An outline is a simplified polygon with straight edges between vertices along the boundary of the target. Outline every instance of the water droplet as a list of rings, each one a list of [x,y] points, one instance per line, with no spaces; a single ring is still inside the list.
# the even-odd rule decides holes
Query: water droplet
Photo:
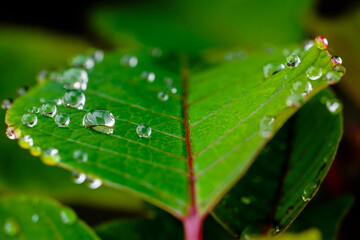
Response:
[[[41,109],[41,113],[45,116],[51,117],[52,118],[54,117],[57,111],[57,109],[56,105],[50,103],[46,103],[42,105]]]
[[[33,113],[27,113],[22,116],[22,123],[27,126],[30,127],[34,127],[37,123],[38,119],[36,115]]]
[[[21,86],[23,87],[19,87],[16,91],[16,93],[18,96],[22,96],[25,95],[29,88],[27,87],[29,86]]]
[[[67,207],[62,207],[60,210],[60,217],[62,221],[64,224],[71,225],[76,222],[77,218],[77,216],[76,214],[71,208]]]
[[[341,78],[342,77],[344,76],[346,72],[346,68],[342,65],[337,65],[332,69],[336,71],[340,74]]]
[[[110,111],[106,110],[100,110],[94,109],[89,111],[84,115],[83,122],[83,126],[87,127],[95,131],[107,134],[112,134],[113,132],[113,127],[115,124],[115,119],[113,115]]]
[[[263,68],[264,75],[265,79],[266,79],[279,72],[284,69],[285,69],[285,65],[283,64],[276,64],[270,63],[266,65]]]
[[[176,94],[177,92],[177,88],[174,87],[170,89],[171,93]]]
[[[312,182],[314,183],[310,183],[305,186],[303,190],[302,197],[303,201],[307,202],[307,201],[311,200],[314,196],[316,192],[319,187],[319,183],[317,182]]]
[[[309,41],[305,41],[303,45],[304,47],[304,51],[308,51],[314,44],[314,41],[312,40],[307,40]]]
[[[68,126],[70,122],[70,118],[68,114],[63,113],[59,113],[55,116],[54,120],[57,126],[60,127],[66,127]]]
[[[31,218],[31,220],[33,223],[37,223],[39,220],[39,215],[37,214],[33,214]]]
[[[299,93],[300,94],[304,97],[313,90],[311,83],[308,81],[304,82],[300,81],[294,82],[292,86],[295,93]]]
[[[339,72],[335,71],[329,71],[326,75],[325,77],[328,83],[330,84],[334,84],[340,81],[341,79],[341,74]]]
[[[321,50],[324,50],[328,48],[328,40],[323,36],[318,36],[316,37],[314,42],[317,47]]]
[[[86,183],[87,181],[87,186],[92,189],[96,189],[100,187],[102,185],[102,181],[100,179],[94,178],[95,179],[91,178],[87,177]]]
[[[61,75],[59,82],[63,84],[64,88],[70,89],[81,90],[85,91],[87,87],[88,80],[88,76],[87,72],[83,69],[79,68],[69,68],[71,69],[64,70]]]
[[[70,92],[66,92],[62,98],[62,101],[64,106],[79,109],[83,109],[83,108],[85,104],[86,98],[83,92],[79,91],[68,91]]]
[[[123,66],[136,67],[138,63],[138,58],[136,56],[128,55],[124,55],[121,60],[122,61],[120,61]]]
[[[42,152],[42,149],[38,146],[32,146],[30,149],[30,154],[33,156],[37,157],[41,156]]]
[[[10,109],[11,105],[12,107],[13,101],[11,98],[6,98],[4,99],[3,99],[1,104],[1,108],[5,110]]]
[[[168,100],[169,97],[168,94],[167,94],[164,92],[159,92],[157,95],[157,96],[159,100],[164,102]]]
[[[12,126],[8,126],[10,127],[7,127],[6,131],[6,135],[9,139],[13,140],[19,138],[21,135],[20,129],[16,127]]]
[[[300,59],[297,55],[293,54],[289,55],[286,59],[286,66],[290,68],[296,67],[300,64],[301,60]]]
[[[54,148],[49,148],[42,153],[41,158],[42,162],[47,165],[55,165],[59,163],[61,159],[58,150]]]
[[[28,149],[33,146],[33,140],[30,135],[26,135],[22,137],[21,137],[18,142],[18,143],[21,148]]]
[[[275,226],[275,230],[274,228],[276,234],[280,233],[280,227],[279,226]]]
[[[40,83],[45,81],[48,75],[48,71],[46,70],[42,70],[38,73],[37,78],[37,82],[38,82]]]
[[[136,129],[136,133],[137,133],[139,137],[144,138],[149,138],[151,134],[152,130],[150,126],[143,124],[139,124],[141,125],[138,125]]]
[[[71,61],[71,65],[77,67],[82,67],[89,70],[90,69],[92,69],[94,67],[95,63],[94,59],[92,57],[83,55],[77,55],[79,56],[75,56]]]
[[[154,57],[161,57],[163,54],[162,50],[159,48],[152,48],[151,51],[151,55]]]
[[[84,183],[86,179],[86,175],[84,173],[78,172],[74,170],[72,173],[72,174],[71,178],[74,183],[76,184],[80,184]]]
[[[33,113],[39,113],[40,111],[40,109],[38,107],[34,106],[30,109],[28,109],[28,112]]]
[[[88,154],[79,149],[80,150],[75,150],[73,153],[73,158],[79,163],[87,162],[88,160]]]
[[[151,72],[149,72],[145,71],[141,73],[141,77],[142,79],[147,81],[150,82],[154,82],[155,80],[155,73]]]
[[[13,236],[17,235],[20,231],[20,227],[16,219],[12,218],[8,218],[5,220],[4,227],[4,232],[9,236]]]
[[[341,65],[342,63],[342,58],[338,56],[333,56],[331,59],[332,63],[335,65]]]
[[[342,109],[342,105],[340,101],[337,99],[330,99],[326,101],[326,105],[328,109],[332,114],[336,114],[340,113]]]
[[[251,199],[250,198],[246,196],[242,196],[241,198],[241,202],[246,205],[249,205],[251,203]]]
[[[173,83],[173,79],[169,77],[165,77],[163,80],[166,86],[167,87],[171,87]]]
[[[312,66],[308,68],[306,72],[307,77],[311,80],[318,80],[322,75],[322,69],[318,67],[314,66]]]
[[[298,93],[292,92],[286,99],[286,105],[289,107],[299,107],[304,97],[304,95]]]
[[[104,52],[101,50],[97,50],[93,52],[92,55],[92,56],[96,63],[101,63],[103,61],[104,57]]]
[[[271,117],[265,116],[260,120],[260,124],[259,135],[264,138],[269,138],[271,136],[273,129],[273,127],[275,119]]]

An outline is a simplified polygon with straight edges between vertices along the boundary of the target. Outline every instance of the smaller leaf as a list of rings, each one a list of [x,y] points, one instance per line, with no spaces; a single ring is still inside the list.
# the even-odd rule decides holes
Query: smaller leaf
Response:
[[[7,239],[26,239],[30,240],[47,239],[70,239],[74,240],[79,239],[94,240],[99,239],[91,228],[90,228],[82,221],[78,219],[76,213],[71,209],[53,200],[42,198],[23,196],[19,196],[15,197],[8,197],[0,200],[0,224],[1,228],[0,233],[0,239],[6,240]]]
[[[264,150],[244,177],[223,199],[214,210],[212,214],[229,232],[238,237],[243,234],[261,232],[266,233],[270,230],[274,233],[285,231],[317,191],[331,164],[336,152],[341,135],[341,114],[331,114],[322,101],[326,99],[332,99],[333,95],[329,91],[324,90],[302,108],[287,126],[286,124]]]
[[[336,239],[337,233],[341,223],[346,214],[349,210],[355,199],[349,196],[345,196],[323,203],[315,205],[312,205],[305,209],[303,213],[296,220],[290,228],[290,230],[298,232],[311,227],[315,227],[321,230],[323,236],[323,240],[332,240]]]

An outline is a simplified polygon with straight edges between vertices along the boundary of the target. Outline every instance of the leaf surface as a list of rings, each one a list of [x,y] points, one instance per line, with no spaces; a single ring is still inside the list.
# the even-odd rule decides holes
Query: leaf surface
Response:
[[[295,68],[286,68],[264,81],[263,66],[269,62],[281,63],[285,61],[281,51],[273,54],[255,53],[245,61],[223,62],[216,65],[189,68],[186,56],[178,60],[172,56],[157,59],[151,56],[144,50],[126,53],[136,55],[139,61],[136,67],[122,66],[120,62],[126,52],[114,52],[106,54],[103,62],[97,65],[89,74],[89,83],[85,92],[86,102],[83,110],[57,106],[58,113],[68,113],[71,119],[70,125],[64,128],[56,127],[54,119],[38,114],[38,124],[32,128],[22,125],[21,118],[28,109],[41,105],[40,99],[53,103],[67,92],[59,82],[49,81],[34,88],[15,102],[12,108],[7,111],[7,124],[19,127],[23,136],[30,135],[34,140],[34,144],[44,149],[57,148],[61,159],[59,166],[84,172],[91,178],[100,178],[107,185],[133,193],[181,218],[193,214],[204,215],[219,201],[221,197],[246,171],[255,157],[269,139],[261,137],[259,133],[259,122],[264,116],[275,117],[271,136],[275,133],[297,109],[297,107],[287,107],[286,100],[292,90],[293,82],[300,81],[304,83],[308,80],[306,72],[309,67],[316,66],[322,68],[322,79],[312,82],[314,90],[306,96],[306,100],[328,85],[323,76],[332,68],[329,53],[314,46],[302,56],[300,65]],[[113,134],[108,135],[93,131],[81,125],[85,112],[91,109],[106,109],[113,113],[116,121]],[[152,129],[151,138],[141,138],[136,134],[136,129],[140,123],[148,124]],[[82,150],[88,154],[88,162],[79,162],[73,158],[75,150]],[[152,84],[140,78],[144,70],[156,73],[156,79]],[[171,93],[163,80],[167,77],[174,79],[171,88],[177,88],[176,94]],[[161,91],[166,92],[169,96],[167,101],[160,101],[157,96]]]
[[[0,134],[0,149],[1,153],[0,166],[0,191],[4,193],[21,194],[27,193],[50,196],[68,204],[73,204],[97,206],[101,206],[106,208],[113,207],[117,209],[122,209],[126,208],[127,211],[141,211],[143,202],[120,192],[108,188],[104,188],[99,191],[95,192],[85,187],[74,184],[71,180],[71,175],[68,171],[58,168],[52,168],[43,164],[25,150],[19,149],[17,142],[9,141],[5,134]],[[0,26],[0,82],[2,87],[0,89],[0,99],[9,98],[14,98],[16,88],[25,85],[34,85],[36,82],[36,76],[41,69],[46,68],[54,68],[60,65],[66,64],[68,58],[72,57],[80,51],[85,51],[89,49],[90,44],[81,39],[65,35],[66,36],[46,32],[36,29],[27,29],[11,26]],[[1,133],[5,133],[7,124],[3,123],[0,126]],[[0,117],[5,118],[5,111],[0,110]]]
[[[20,196],[18,197],[8,197],[0,199],[0,223],[1,229],[0,234],[0,238],[5,240],[10,239],[26,239],[33,240],[40,239],[52,239],[97,240],[99,239],[90,227],[88,227],[85,223],[78,219],[75,212],[69,208],[61,205],[57,202],[52,200],[35,197]]]
[[[243,178],[221,201],[211,214],[230,232],[235,236],[252,233],[248,231],[267,233],[269,231],[283,232],[287,229],[317,191],[333,161],[342,133],[342,119],[340,114],[331,114],[324,103],[324,99],[332,99],[333,95],[328,90],[323,90],[302,108],[280,131],[267,146]],[[313,226],[307,226],[304,230]]]

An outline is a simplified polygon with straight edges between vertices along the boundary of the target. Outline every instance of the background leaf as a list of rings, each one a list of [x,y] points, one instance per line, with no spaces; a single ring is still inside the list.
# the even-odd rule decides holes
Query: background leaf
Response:
[[[0,231],[0,238],[5,240],[8,239],[60,239],[82,239],[90,240],[99,239],[93,231],[93,230],[80,220],[78,220],[75,212],[69,208],[61,205],[57,202],[47,199],[35,197],[19,196],[21,197],[8,197],[0,199],[0,226],[2,227],[2,231]]]
[[[68,171],[58,168],[52,168],[43,164],[36,158],[31,156],[27,151],[20,149],[17,143],[8,140],[5,134],[0,134],[0,150],[2,154],[0,161],[0,192],[4,193],[30,193],[50,196],[69,204],[99,206],[106,208],[126,209],[126,211],[141,211],[143,208],[141,201],[130,197],[117,191],[103,188],[96,192],[90,190],[84,186],[75,185],[71,180],[71,175]],[[37,74],[44,68],[54,68],[60,65],[64,65],[70,57],[82,51],[86,51],[90,48],[90,44],[78,38],[49,33],[35,29],[28,29],[11,26],[1,26],[0,31],[0,82],[2,87],[0,89],[0,99],[11,97],[15,98],[15,90],[22,85],[33,85],[36,81]],[[5,133],[6,127],[6,123],[0,124],[0,132]],[[0,117],[5,119],[5,110],[0,111]]]
[[[354,197],[344,196],[346,197],[341,197],[325,202],[319,202],[314,204],[310,204],[300,215],[293,223],[289,230],[298,232],[311,227],[315,227],[322,231],[322,240],[332,240],[337,239],[337,234],[341,223],[346,214],[349,210],[354,201]]]
[[[124,53],[114,52],[106,55],[103,62],[88,73],[90,79],[86,93],[85,109],[81,110],[58,106],[58,112],[65,112],[71,116],[71,124],[66,128],[58,128],[51,118],[39,115],[38,123],[33,129],[21,124],[21,116],[34,106],[39,106],[41,97],[50,103],[62,97],[67,90],[58,82],[50,81],[34,88],[16,101],[7,114],[6,123],[19,127],[23,135],[30,135],[34,140],[34,144],[44,149],[52,147],[59,149],[61,160],[59,166],[84,172],[91,178],[100,178],[108,185],[134,193],[180,217],[188,215],[189,207],[197,207],[200,214],[205,214],[248,168],[254,158],[268,140],[259,135],[259,122],[265,115],[276,118],[270,135],[277,131],[298,108],[288,107],[286,101],[292,90],[294,82],[300,81],[305,84],[308,79],[306,72],[312,65],[322,69],[322,79],[312,83],[314,90],[306,97],[305,101],[328,85],[323,76],[332,68],[329,53],[314,46],[302,56],[300,65],[295,68],[286,68],[265,81],[263,74],[263,65],[269,61],[284,62],[284,58],[281,52],[268,55],[261,52],[251,56],[245,61],[226,62],[217,66],[208,66],[192,71],[184,65],[181,73],[173,68],[176,58],[157,59],[149,55],[147,51],[129,52],[136,55],[139,60],[137,67],[120,66],[118,62],[124,60]],[[86,110],[104,108],[110,110],[117,119],[113,135],[106,135],[82,127],[82,120]],[[139,138],[135,129],[142,123],[150,125],[154,131],[149,139]],[[79,149],[89,154],[88,162],[77,162],[73,156],[74,151]],[[143,71],[154,71],[157,80],[150,84],[140,77]],[[178,93],[172,94],[162,80],[166,77],[174,79],[171,88],[176,88]],[[160,101],[157,96],[161,90],[170,95],[168,101]],[[191,151],[186,145],[191,141]],[[195,188],[194,192],[189,190],[189,186]],[[186,64],[186,58],[180,60]],[[188,157],[188,150],[192,157]]]
[[[123,44],[129,36],[133,36],[133,40],[128,41],[128,45],[134,45],[134,38],[146,45],[160,47],[170,50],[176,50],[182,52],[191,52],[214,46],[240,46],[257,48],[261,45],[272,44],[285,44],[297,42],[303,39],[303,33],[300,20],[303,13],[307,11],[312,4],[312,0],[300,1],[289,1],[283,0],[271,2],[264,0],[254,2],[249,0],[237,1],[226,0],[221,2],[217,1],[155,1],[116,6],[100,7],[93,8],[91,27],[95,27],[97,33],[115,44]]]
[[[268,232],[272,227],[272,231],[281,232],[287,229],[317,191],[332,163],[342,134],[342,123],[341,114],[331,114],[325,105],[326,99],[332,99],[333,95],[329,91],[324,90],[307,103],[281,130],[263,151],[244,177],[222,200],[211,214],[230,232],[237,237],[254,232]],[[302,230],[314,225],[308,226]]]

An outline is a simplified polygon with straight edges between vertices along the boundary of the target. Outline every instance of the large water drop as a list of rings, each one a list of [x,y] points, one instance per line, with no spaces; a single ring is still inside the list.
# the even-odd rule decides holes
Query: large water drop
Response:
[[[152,130],[150,126],[143,124],[139,124],[141,125],[138,125],[136,129],[136,133],[137,133],[139,137],[144,138],[149,138],[151,134]]]
[[[86,90],[88,81],[88,76],[87,72],[83,69],[79,68],[69,68],[71,69],[64,70],[61,75],[59,81],[65,88],[70,89],[82,90]]]
[[[106,110],[102,110],[94,109],[89,111],[84,115],[83,122],[83,126],[87,127],[95,131],[107,134],[112,134],[113,132],[113,127],[115,124],[115,119],[113,115],[110,111]]]
[[[34,127],[37,123],[38,119],[36,115],[33,113],[27,113],[22,116],[22,123],[26,126],[30,127]]]
[[[322,69],[320,67],[312,66],[308,68],[306,72],[307,77],[311,80],[318,80],[322,75]]]
[[[64,113],[58,113],[55,117],[54,119],[55,123],[58,127],[66,127],[68,126],[70,122],[70,118],[68,114]]]
[[[53,148],[49,148],[42,153],[41,158],[42,162],[47,165],[56,165],[60,162],[61,158],[60,159],[59,151],[57,149]]]

